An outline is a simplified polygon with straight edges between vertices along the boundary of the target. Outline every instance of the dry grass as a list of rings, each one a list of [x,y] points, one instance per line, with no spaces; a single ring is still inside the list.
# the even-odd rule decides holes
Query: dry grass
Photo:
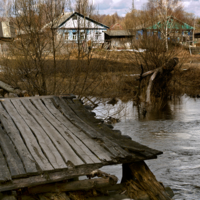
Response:
[[[77,65],[77,54],[76,50],[71,58],[69,59],[65,57],[65,62],[64,57],[60,56],[58,60],[58,67],[56,79],[59,87],[58,88],[56,94],[65,94],[70,93],[79,94],[82,96],[93,96],[111,98],[119,97],[120,98],[126,100],[135,98],[138,91],[138,86],[139,82],[134,79],[130,74],[136,74],[141,73],[141,68],[137,65],[135,65],[135,52],[108,52],[104,50],[100,50],[96,49],[92,54],[92,58],[90,61],[90,65],[87,65],[87,56],[83,54],[82,55],[81,65],[73,75],[72,71]],[[186,66],[181,64],[192,62],[190,61],[192,60],[200,63],[200,55],[190,56],[188,50],[182,50],[178,57],[181,61],[180,65],[176,67],[171,80],[167,86],[172,95],[176,93],[180,95],[186,93],[193,96],[199,94],[200,94],[200,68],[198,65],[194,64]],[[33,95],[35,94],[33,90],[30,86],[27,81],[22,81],[23,78],[20,73],[12,75],[13,71],[17,68],[15,60],[8,59],[6,65],[12,68],[11,73],[0,74],[0,79],[16,87],[19,87],[26,90],[30,89],[29,95]],[[53,77],[51,71],[52,58],[47,61],[47,86],[48,94],[52,94],[52,87]],[[148,78],[142,81],[141,90],[141,94],[145,94],[146,86],[148,83]],[[159,97],[159,91],[155,91],[155,94]],[[83,84],[85,85],[83,89]]]

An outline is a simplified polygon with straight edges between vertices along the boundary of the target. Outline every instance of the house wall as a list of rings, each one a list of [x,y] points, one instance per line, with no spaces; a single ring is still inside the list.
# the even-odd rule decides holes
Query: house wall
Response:
[[[130,48],[130,46],[131,48],[132,38],[121,37],[122,38],[118,37],[112,37],[114,38],[110,38],[111,49],[112,48]]]
[[[190,37],[194,36],[193,35],[193,34],[192,30],[183,30],[178,33],[181,33],[176,35],[178,36],[175,36],[176,39],[177,37],[178,41],[181,41],[183,37],[186,38],[182,40],[190,40]],[[159,39],[162,39],[162,36],[160,31],[155,29],[155,30],[148,30],[146,34],[148,36],[150,36],[155,35],[154,31],[155,32],[156,30],[156,35],[157,35]],[[145,36],[145,33],[143,29],[139,30],[137,30],[136,35],[135,39],[136,38],[137,41],[140,38]],[[170,30],[173,31],[180,31],[178,30]],[[173,36],[174,38],[173,33],[172,34],[171,32],[172,38]],[[170,37],[168,37],[168,40],[170,40]]]
[[[59,32],[60,35],[62,36],[65,43],[70,42],[78,42],[78,36],[80,37],[80,41],[82,41],[86,39],[86,41],[88,41],[90,40],[96,43],[104,43],[105,39],[105,36],[104,31],[106,31],[106,29],[96,30],[91,29],[83,30],[79,30],[75,29],[71,30],[65,29],[60,29]],[[66,33],[69,36],[65,37]],[[79,35],[78,33],[79,31]]]
[[[58,28],[72,29],[80,27],[78,28],[82,29],[87,28],[92,29],[92,28],[96,29],[100,29],[104,28],[104,27],[91,21],[86,19],[85,17],[85,19],[80,16],[78,16],[75,18],[71,17],[68,21]]]
[[[89,41],[90,40],[95,43],[104,43],[105,39],[105,35],[104,32],[108,29],[103,26],[97,24],[81,17],[77,16],[77,19],[73,19],[73,17],[61,26],[59,27],[59,31],[58,31],[61,37],[62,36],[64,40],[64,42],[78,42],[78,35],[82,41],[86,39],[86,41]],[[67,38],[66,36],[67,34]]]

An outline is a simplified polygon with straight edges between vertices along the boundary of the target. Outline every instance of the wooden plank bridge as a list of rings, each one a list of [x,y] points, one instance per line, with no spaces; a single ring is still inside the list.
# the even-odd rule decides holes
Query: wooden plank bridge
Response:
[[[149,148],[133,141],[113,130],[99,120],[94,118],[91,112],[87,111],[80,101],[69,96],[47,96],[43,97],[31,97],[4,99],[0,99],[0,119],[1,123],[0,130],[0,192],[4,191],[33,186],[46,183],[55,182],[88,174],[94,170],[106,165],[110,165],[122,163],[130,163],[155,158],[163,152],[155,150]]]

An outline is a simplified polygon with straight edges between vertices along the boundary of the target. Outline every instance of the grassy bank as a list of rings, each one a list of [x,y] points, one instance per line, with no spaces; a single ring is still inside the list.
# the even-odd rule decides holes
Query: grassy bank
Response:
[[[71,56],[62,56],[56,60],[56,70],[55,68],[55,64],[53,59],[49,57],[44,60],[42,68],[45,76],[46,92],[47,95],[54,94],[65,94],[72,93],[77,94],[80,96],[95,96],[111,98],[117,97],[125,100],[134,99],[138,91],[139,81],[136,81],[132,74],[141,74],[141,68],[136,57],[134,52],[109,52],[102,50],[96,50],[88,57],[86,54],[79,57],[75,51]],[[26,58],[19,57],[14,59],[2,59],[1,64],[3,67],[3,71],[0,76],[1,80],[15,87],[19,87],[25,90],[27,90],[30,96],[38,94],[37,86],[38,88],[42,83],[41,69],[39,70],[36,68],[32,60],[28,66]],[[178,55],[180,63],[172,73],[172,78],[167,85],[169,87],[171,95],[181,95],[185,93],[191,96],[195,96],[200,94],[200,81],[199,77],[200,73],[200,67],[197,62],[200,62],[200,56],[190,56],[188,51],[183,51]],[[143,93],[145,92],[145,87],[148,83],[148,77],[147,80],[143,80],[143,84],[140,86]],[[54,92],[53,88],[56,81],[56,89]],[[149,70],[144,67],[144,72]],[[141,62],[144,66],[146,64]],[[190,62],[194,62],[191,65]]]

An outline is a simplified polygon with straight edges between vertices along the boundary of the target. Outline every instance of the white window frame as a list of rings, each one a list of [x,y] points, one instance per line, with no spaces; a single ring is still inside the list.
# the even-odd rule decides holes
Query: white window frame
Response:
[[[98,40],[100,39],[98,38],[102,36],[102,32],[98,30],[95,32],[95,39]]]
[[[73,32],[73,40],[77,40],[77,32]]]
[[[69,32],[65,32],[64,35],[64,39],[67,40],[69,39]]]
[[[80,39],[83,40],[85,39],[85,32],[80,32]]]

